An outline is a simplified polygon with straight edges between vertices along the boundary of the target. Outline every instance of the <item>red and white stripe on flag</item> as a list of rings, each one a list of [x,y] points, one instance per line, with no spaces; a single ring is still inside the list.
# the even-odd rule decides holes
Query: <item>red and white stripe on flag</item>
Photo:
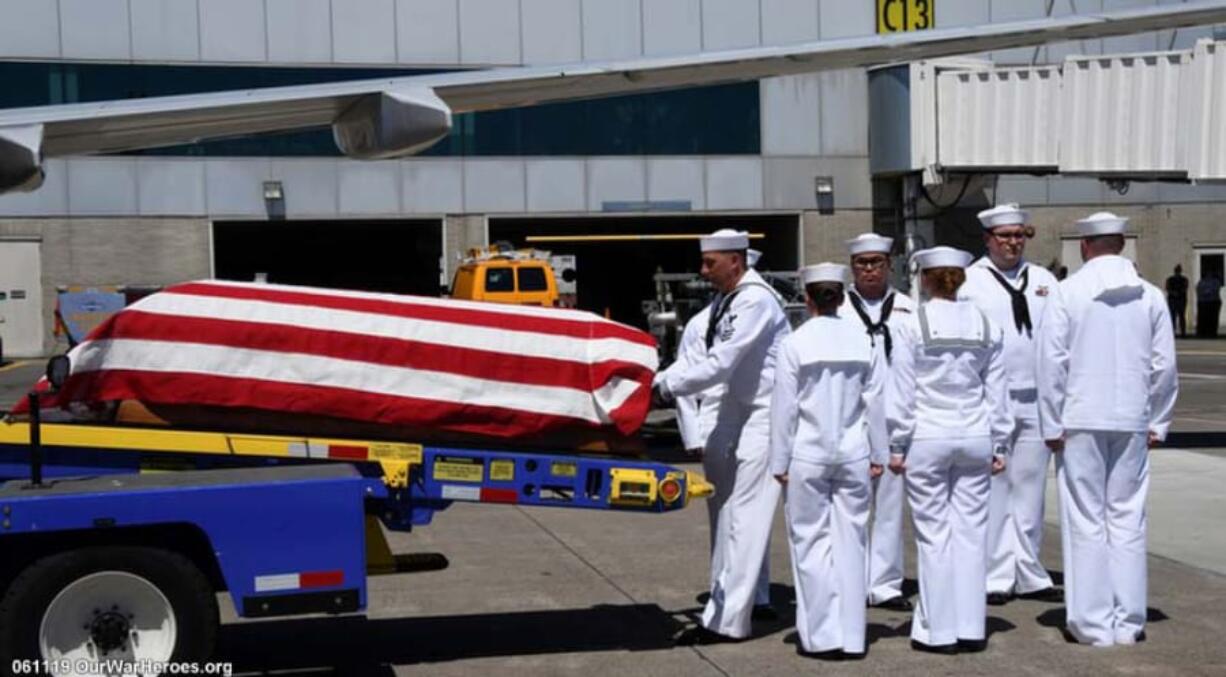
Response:
[[[252,408],[511,438],[584,427],[631,433],[640,428],[649,407],[651,380],[658,362],[653,338],[645,332],[581,311],[264,284],[205,281],[177,284],[141,300],[109,318],[71,352],[72,374],[54,403],[138,400],[148,403]]]

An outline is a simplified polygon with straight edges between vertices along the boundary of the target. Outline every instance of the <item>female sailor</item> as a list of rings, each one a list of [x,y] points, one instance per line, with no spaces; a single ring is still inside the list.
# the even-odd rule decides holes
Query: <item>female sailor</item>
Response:
[[[848,267],[824,262],[801,271],[811,318],[781,344],[771,404],[771,471],[786,488],[785,511],[791,548],[797,600],[796,624],[801,653],[862,656],[865,650],[866,528],[870,507],[870,476],[880,476],[888,453],[882,399],[885,371],[860,321],[850,314],[840,315]]]
[[[904,472],[917,542],[920,598],[912,623],[912,644],[915,649],[945,653],[981,650],[986,647],[985,564],[991,474],[1003,471],[1013,424],[1006,391],[1003,358],[1003,335],[972,302],[956,300],[971,254],[947,247],[935,247],[914,254],[926,300],[900,327],[896,341],[886,403],[891,452],[889,463],[891,472]]]

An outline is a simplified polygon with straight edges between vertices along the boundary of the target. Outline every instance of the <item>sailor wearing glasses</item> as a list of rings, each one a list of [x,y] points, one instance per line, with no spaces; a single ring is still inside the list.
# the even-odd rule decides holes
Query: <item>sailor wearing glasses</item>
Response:
[[[892,239],[867,232],[846,242],[850,257],[853,283],[838,314],[858,321],[871,338],[874,350],[887,370],[892,357],[894,336],[899,320],[910,316],[914,310],[914,303],[908,296],[895,290],[889,283]],[[872,481],[873,518],[869,538],[867,565],[868,603],[873,606],[905,611],[912,606],[902,592],[904,566],[903,557],[903,518],[904,482],[901,477],[887,473]]]
[[[1045,483],[1051,455],[1039,433],[1036,379],[1036,342],[1048,301],[1057,290],[1058,281],[1047,269],[1028,263],[1024,257],[1026,241],[1031,232],[1028,213],[1015,204],[1004,204],[978,213],[988,254],[966,269],[966,282],[959,291],[959,298],[973,302],[1004,334],[1004,363],[1014,427],[1008,471],[993,477],[989,522],[987,600],[989,604],[1004,605],[1012,595],[1057,602],[1063,598],[1039,559],[1044,520]]]

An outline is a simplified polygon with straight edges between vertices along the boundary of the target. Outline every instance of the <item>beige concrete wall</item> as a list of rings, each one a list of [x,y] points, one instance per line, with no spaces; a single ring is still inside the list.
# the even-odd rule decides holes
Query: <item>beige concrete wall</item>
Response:
[[[48,354],[67,345],[62,341],[57,345],[53,332],[56,288],[63,285],[105,286],[110,285],[163,285],[210,276],[209,220],[205,219],[177,218],[80,218],[76,219],[0,219],[0,236],[33,236],[41,239],[41,259],[44,329],[44,345]]]
[[[444,228],[445,232],[443,257],[445,264],[444,276],[449,287],[458,259],[466,254],[469,249],[484,247],[488,244],[488,218],[484,215],[447,215],[444,220]]]
[[[814,211],[803,212],[803,236],[804,250],[802,254],[802,265],[809,265],[825,261],[844,262],[847,258],[845,241],[862,233],[872,231],[873,223],[872,212],[868,210],[838,210],[834,215],[821,215]]]
[[[1145,278],[1161,286],[1176,264],[1182,265],[1185,275],[1191,276],[1194,269],[1194,249],[1199,246],[1226,246],[1226,204],[1179,204],[1174,205],[1119,206],[1110,208],[1115,213],[1129,218],[1129,233],[1137,235],[1138,268]],[[1037,234],[1028,246],[1027,255],[1030,260],[1044,265],[1060,257],[1062,237],[1076,237],[1075,221],[1099,209],[1095,207],[1040,207],[1031,210]]]

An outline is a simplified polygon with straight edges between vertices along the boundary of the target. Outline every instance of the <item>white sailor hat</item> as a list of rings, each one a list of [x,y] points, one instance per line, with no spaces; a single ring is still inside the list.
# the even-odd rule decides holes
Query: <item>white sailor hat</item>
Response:
[[[1090,237],[1102,235],[1121,234],[1125,232],[1128,218],[1116,216],[1112,213],[1103,211],[1095,213],[1076,222],[1078,232],[1081,237]]]
[[[945,246],[939,246],[915,252],[912,259],[920,270],[947,267],[964,268],[970,264],[973,258],[970,253],[957,249]]]
[[[746,262],[748,267],[752,268],[756,266],[762,255],[760,250],[749,248],[746,254]]]
[[[701,252],[720,251],[735,251],[748,249],[749,239],[747,232],[730,229],[721,229],[713,233],[702,237],[700,241]]]
[[[977,216],[982,226],[986,231],[997,227],[1011,225],[1024,225],[1030,221],[1029,212],[1021,209],[1017,203],[1010,203],[1001,205],[979,212]]]
[[[885,237],[872,233],[865,233],[846,241],[846,245],[851,256],[866,253],[876,253],[889,254],[891,250],[893,242],[892,238]]]
[[[826,262],[804,267],[801,272],[802,284],[807,285],[820,282],[833,282],[845,285],[848,278],[848,268],[844,265]]]

